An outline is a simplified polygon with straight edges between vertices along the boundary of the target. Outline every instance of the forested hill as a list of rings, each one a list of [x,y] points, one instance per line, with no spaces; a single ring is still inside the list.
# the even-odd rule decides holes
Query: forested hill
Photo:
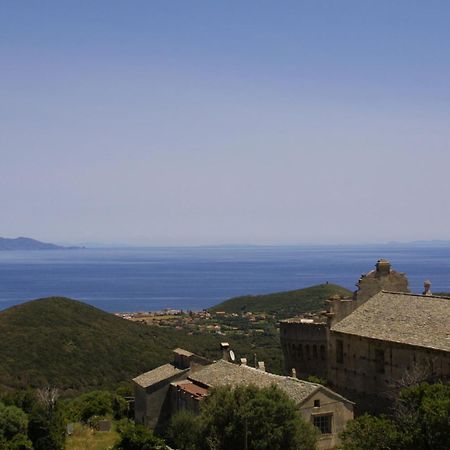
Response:
[[[190,336],[185,332],[164,328],[141,325],[115,316],[78,301],[65,298],[46,298],[21,304],[0,312],[0,387],[25,387],[54,386],[64,389],[79,389],[111,386],[119,382],[128,381],[134,376],[171,360],[171,350],[177,347],[182,347],[190,349],[206,356],[217,357],[215,353],[219,348],[219,338],[211,336]]]
[[[0,237],[0,251],[3,250],[52,250],[66,248],[58,245],[47,243],[35,240],[30,238],[24,237],[20,237],[13,239]]]
[[[346,296],[351,295],[351,291],[338,285],[332,284],[321,284],[302,289],[275,293],[260,295],[251,295],[236,297],[225,301],[209,309],[212,312],[222,311],[230,313],[240,313],[248,311],[257,312],[276,313],[280,318],[293,316],[307,312],[323,310],[326,305],[326,301],[330,296],[337,295],[342,295]]]

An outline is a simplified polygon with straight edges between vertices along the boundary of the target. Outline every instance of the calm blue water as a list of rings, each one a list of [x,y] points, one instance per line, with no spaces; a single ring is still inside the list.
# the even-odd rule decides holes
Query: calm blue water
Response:
[[[94,249],[39,251],[0,251],[0,309],[32,299],[49,296],[65,296],[85,301],[106,311],[139,311],[160,310],[166,307],[199,310],[236,295],[264,293],[301,288],[327,281],[339,284],[353,290],[356,282],[361,274],[372,269],[379,258],[389,258],[395,269],[408,274],[411,288],[414,292],[421,292],[424,279],[432,280],[432,291],[450,291],[450,247],[429,248],[390,246],[381,246],[253,247],[150,248],[134,249]]]

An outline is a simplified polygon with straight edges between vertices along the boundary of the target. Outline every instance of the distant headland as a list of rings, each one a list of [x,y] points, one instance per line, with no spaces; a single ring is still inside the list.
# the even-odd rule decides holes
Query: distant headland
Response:
[[[26,237],[10,238],[6,238],[0,237],[0,251],[13,250],[47,250],[70,249],[76,249],[82,247],[68,247],[60,246],[55,244],[42,242],[31,238]]]

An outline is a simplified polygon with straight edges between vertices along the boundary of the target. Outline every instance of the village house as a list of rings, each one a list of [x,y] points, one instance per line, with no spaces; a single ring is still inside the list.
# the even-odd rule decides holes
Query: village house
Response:
[[[244,358],[240,364],[232,362],[226,345],[223,345],[224,358],[215,362],[209,362],[189,352],[179,349],[175,350],[173,363],[162,366],[133,379],[135,390],[135,421],[160,430],[166,426],[171,416],[178,411],[185,409],[195,412],[199,412],[200,405],[212,387],[223,386],[254,385],[259,387],[276,386],[283,390],[296,403],[303,418],[317,427],[321,433],[318,445],[319,449],[333,449],[339,442],[338,435],[344,428],[347,422],[353,418],[353,403],[345,398],[322,385],[301,380],[294,377],[277,375],[266,372],[262,362],[256,369],[247,365]]]

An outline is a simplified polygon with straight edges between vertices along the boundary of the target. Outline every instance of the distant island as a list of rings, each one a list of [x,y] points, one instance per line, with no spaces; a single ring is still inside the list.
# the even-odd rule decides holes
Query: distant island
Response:
[[[69,249],[75,249],[80,247],[67,247],[61,246],[54,244],[42,242],[31,238],[23,237],[14,238],[14,239],[0,237],[0,251],[11,250],[46,250]]]

